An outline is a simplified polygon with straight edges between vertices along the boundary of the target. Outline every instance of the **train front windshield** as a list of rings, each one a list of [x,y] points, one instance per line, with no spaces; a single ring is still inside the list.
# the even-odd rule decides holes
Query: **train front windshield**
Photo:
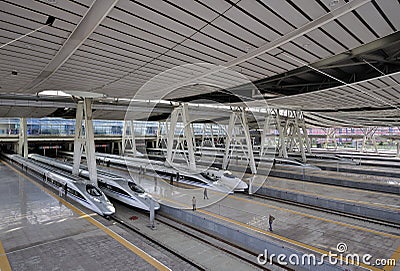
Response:
[[[86,184],[86,190],[91,196],[98,197],[102,196],[102,194],[100,190],[96,187],[92,185],[88,184],[87,186]]]
[[[128,186],[129,186],[131,190],[137,193],[145,193],[145,190],[139,186],[132,182],[128,182]]]
[[[235,176],[229,171],[225,171],[223,174],[223,176],[230,178],[235,178]]]

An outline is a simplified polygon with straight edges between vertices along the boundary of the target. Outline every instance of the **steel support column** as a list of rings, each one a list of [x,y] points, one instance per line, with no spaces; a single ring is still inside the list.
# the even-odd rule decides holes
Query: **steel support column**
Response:
[[[89,178],[92,183],[96,183],[97,185],[97,172],[95,152],[94,131],[93,127],[92,116],[92,105],[93,99],[87,98],[85,98],[84,101],[85,124],[85,138],[86,140],[85,145],[86,157],[89,174]]]
[[[189,168],[193,170],[197,169],[196,168],[196,165],[194,151],[194,141],[193,132],[188,109],[188,104],[184,103],[181,108],[182,112],[182,119],[184,127],[184,132],[185,138],[187,145],[189,160]]]
[[[178,119],[179,110],[180,109],[176,108],[172,111],[171,116],[170,125],[168,130],[167,137],[167,155],[166,160],[168,164],[172,165],[172,163],[173,151],[172,153],[174,142],[174,136],[176,128],[177,121]]]
[[[128,120],[130,121],[125,120],[123,124],[122,143],[122,155],[126,155],[124,154],[126,153],[128,144],[131,146],[131,149],[133,153],[134,158],[137,155],[136,142],[134,130],[134,124],[133,120]]]
[[[400,157],[400,142],[398,139],[396,142],[397,148],[396,157]]]
[[[94,135],[93,125],[92,120],[92,104],[93,100],[90,98],[86,98],[82,101],[79,101],[77,105],[76,118],[76,125],[74,143],[74,155],[73,174],[78,175],[79,171],[80,164],[83,151],[85,152],[89,174],[89,178],[92,183],[97,183],[97,172],[95,152]],[[82,121],[84,118],[84,123],[85,131],[82,130]]]
[[[227,169],[228,163],[230,158],[230,154],[229,156],[231,142],[233,139],[233,133],[235,122],[236,117],[235,112],[232,112],[230,116],[229,124],[228,125],[228,129],[225,140],[225,149],[224,154],[222,167],[223,169]]]
[[[28,158],[28,149],[27,130],[27,119],[25,118],[20,118],[19,138],[18,145],[18,154],[26,158],[27,156]]]
[[[283,131],[287,128],[283,129],[280,117],[280,112],[278,108],[275,112],[275,116],[279,135],[279,153],[278,155],[279,157],[288,158],[287,148],[286,143],[286,131]],[[286,127],[286,124],[285,125]]]
[[[73,163],[73,167],[72,174],[77,175],[79,175],[79,170],[81,158],[83,150],[82,126],[83,114],[83,101],[79,101],[77,105],[76,114],[75,132],[74,139],[74,148]]]
[[[240,108],[240,111],[233,111],[231,114],[228,127],[228,132],[226,136],[225,145],[225,151],[223,161],[223,169],[227,169],[231,155],[235,150],[237,144],[239,144],[244,155],[250,167],[252,174],[256,174],[257,172],[254,157],[252,142],[251,140],[249,127],[245,110]],[[244,135],[239,135],[239,130],[243,130],[242,131]],[[237,121],[239,121],[239,126],[236,125]],[[246,143],[242,144],[241,140],[242,142],[243,139]],[[232,147],[232,143],[236,144]]]

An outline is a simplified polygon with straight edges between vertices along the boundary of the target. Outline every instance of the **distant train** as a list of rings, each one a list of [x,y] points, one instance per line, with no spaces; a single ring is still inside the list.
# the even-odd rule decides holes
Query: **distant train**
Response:
[[[256,162],[268,163],[277,165],[282,166],[305,168],[317,170],[321,170],[319,167],[300,161],[294,158],[284,158],[274,157],[274,153],[271,153],[265,157],[255,157]],[[196,151],[195,154],[197,157],[197,164],[208,164],[211,160],[215,166],[221,167],[224,154],[224,149],[218,148],[203,147],[201,151]],[[151,158],[160,160],[164,160],[166,151],[165,149],[157,148],[148,148],[149,153],[146,155]],[[230,156],[231,161],[241,160],[244,159],[237,152]],[[181,150],[177,151],[182,154],[186,153],[188,151]],[[256,149],[254,153],[257,153]]]
[[[55,172],[51,167],[27,159],[15,154],[1,154],[4,156],[14,164],[16,164],[26,169],[31,174],[36,176],[44,183],[58,190],[65,188],[65,184],[67,184],[67,197],[79,203],[89,209],[103,216],[109,216],[115,213],[115,208],[102,191],[94,184],[87,183],[74,176],[72,176],[66,173]]]
[[[173,167],[164,165],[164,162],[153,160],[149,160],[146,158],[138,158],[101,153],[96,153],[96,159],[104,163],[111,163],[118,166],[133,168],[135,169],[145,171],[147,175],[151,176],[160,177],[167,180],[173,179],[178,182],[188,184],[194,186],[209,188],[209,189],[225,193],[233,193],[233,191],[243,191],[248,188],[248,185],[239,178],[227,171],[225,172],[215,168],[204,169],[200,169],[197,171],[188,170],[187,168],[180,168],[179,165]],[[73,156],[73,152],[62,152],[63,154]]]
[[[151,196],[145,192],[145,190],[133,181],[112,173],[101,170],[97,170],[98,186],[106,195],[122,202],[128,205],[148,211],[150,211],[151,201],[153,201],[155,210],[158,210],[160,207],[159,203],[154,200]],[[50,158],[35,154],[30,154],[29,158],[52,166],[72,173],[73,166],[71,164],[63,162]],[[86,167],[81,166],[78,174],[84,178],[89,179],[89,173]]]
[[[176,168],[165,166],[163,162],[157,161],[150,161],[146,159],[141,158],[137,158],[125,157],[118,156],[118,158],[112,158],[108,155],[104,156],[101,154],[96,154],[96,159],[100,161],[106,162],[110,162],[115,165],[122,166],[135,169],[139,171],[144,171],[146,175],[158,177],[168,180],[172,179],[177,182],[188,184],[194,186],[202,187],[221,192],[226,193],[232,193],[233,189],[229,187],[218,181],[212,180],[204,176],[200,173],[193,172],[189,172]]]

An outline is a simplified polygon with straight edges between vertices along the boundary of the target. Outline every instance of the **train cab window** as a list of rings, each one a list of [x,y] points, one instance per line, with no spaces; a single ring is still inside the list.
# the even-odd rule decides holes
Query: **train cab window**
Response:
[[[144,193],[145,191],[144,189],[132,182],[128,182],[128,185],[132,191],[139,193]]]
[[[92,185],[88,184],[87,186],[86,184],[86,191],[92,196],[98,197],[103,195],[102,194],[100,190],[96,187]]]
[[[225,171],[223,174],[223,176],[230,178],[234,178],[235,176],[229,171]]]
[[[87,201],[86,200],[79,192],[72,189],[69,189],[69,192],[67,192],[73,195],[83,201]]]

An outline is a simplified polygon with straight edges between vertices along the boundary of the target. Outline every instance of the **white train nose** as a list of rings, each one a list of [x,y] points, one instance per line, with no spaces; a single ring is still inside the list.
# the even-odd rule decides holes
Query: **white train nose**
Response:
[[[248,187],[247,183],[244,182],[240,180],[237,185],[236,188],[238,190],[243,190],[248,189]]]

